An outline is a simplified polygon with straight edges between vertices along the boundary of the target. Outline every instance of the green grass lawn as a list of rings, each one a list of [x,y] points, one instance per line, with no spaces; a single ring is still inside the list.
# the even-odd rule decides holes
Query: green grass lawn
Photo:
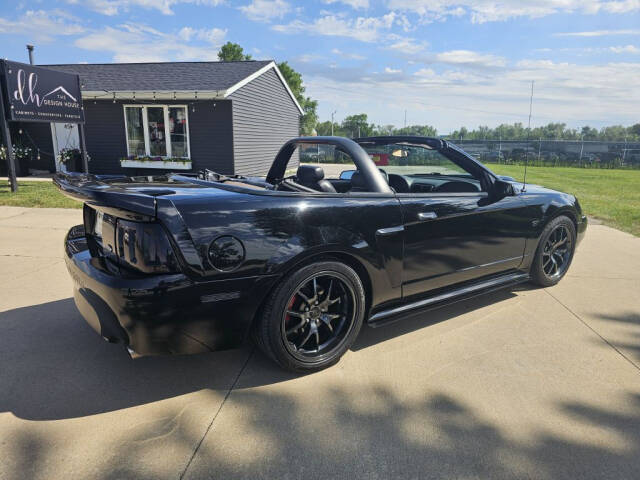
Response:
[[[563,167],[527,167],[527,182],[574,194],[579,200],[584,212],[588,215],[598,218],[606,224],[631,233],[640,237],[640,170],[587,169]],[[524,166],[488,164],[489,168],[496,173],[511,176],[520,181],[523,179]]]
[[[8,182],[0,182],[0,205],[28,207],[76,208],[82,208],[82,202],[75,201],[68,198],[61,194],[57,188],[52,182],[33,181],[31,182],[27,181],[25,182],[19,182],[17,193],[12,193],[9,186]]]
[[[527,177],[528,182],[571,193],[577,196],[586,214],[600,219],[606,224],[640,236],[640,170],[585,169],[556,167],[529,167]],[[36,207],[81,208],[82,203],[64,197],[51,182],[27,182],[20,182],[18,193],[12,194],[7,183],[0,184],[0,205]],[[512,176],[518,180],[522,180],[523,166],[491,164],[489,166],[495,173]]]

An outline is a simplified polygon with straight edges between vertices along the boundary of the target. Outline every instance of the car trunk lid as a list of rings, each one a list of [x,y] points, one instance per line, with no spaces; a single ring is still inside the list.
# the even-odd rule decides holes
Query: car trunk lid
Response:
[[[185,181],[175,180],[167,176],[134,177],[99,175],[92,175],[72,173],[57,173],[53,180],[63,194],[71,198],[78,200],[107,211],[111,209],[127,211],[131,214],[138,214],[153,218],[156,214],[156,197],[174,194],[177,188],[195,186]]]

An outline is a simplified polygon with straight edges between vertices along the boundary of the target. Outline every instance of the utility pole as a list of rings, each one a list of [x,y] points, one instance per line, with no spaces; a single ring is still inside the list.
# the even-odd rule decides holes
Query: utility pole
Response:
[[[33,45],[27,44],[26,47],[28,51],[29,61],[29,62],[32,66],[34,63],[34,57],[33,55],[34,47]]]
[[[407,111],[405,108],[404,115],[404,127],[406,130],[407,124]]]
[[[538,159],[538,162],[540,162],[541,152],[541,136],[539,139]]]
[[[334,110],[331,114],[331,136],[334,136],[334,114],[338,112]]]
[[[579,166],[582,166],[582,160],[584,144],[584,135],[582,135],[581,138],[581,147],[579,161]]]

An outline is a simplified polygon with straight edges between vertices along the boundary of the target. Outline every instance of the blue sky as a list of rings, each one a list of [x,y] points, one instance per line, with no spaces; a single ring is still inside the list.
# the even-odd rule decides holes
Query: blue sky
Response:
[[[432,124],[443,134],[463,125],[471,127],[527,120],[530,82],[535,81],[533,125],[559,120],[575,127],[583,125],[633,124],[640,121],[640,0],[323,0],[299,2],[288,0],[37,0],[15,2],[0,0],[0,42],[3,58],[26,61],[25,43],[35,43],[37,63],[170,61],[215,60],[219,46],[228,40],[239,43],[257,59],[286,60],[303,74],[308,94],[319,101],[319,115],[325,121],[334,110],[337,121],[349,114],[366,112],[374,123],[402,125],[406,109],[407,124]]]

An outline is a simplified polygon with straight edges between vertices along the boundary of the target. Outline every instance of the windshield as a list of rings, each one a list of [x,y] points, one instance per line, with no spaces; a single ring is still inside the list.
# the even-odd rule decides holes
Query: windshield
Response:
[[[403,143],[395,143],[384,145],[360,145],[365,149],[376,165],[389,174],[395,174],[412,177],[429,176],[451,176],[472,178],[472,175],[467,172],[437,150],[433,149],[426,145],[418,145]]]

